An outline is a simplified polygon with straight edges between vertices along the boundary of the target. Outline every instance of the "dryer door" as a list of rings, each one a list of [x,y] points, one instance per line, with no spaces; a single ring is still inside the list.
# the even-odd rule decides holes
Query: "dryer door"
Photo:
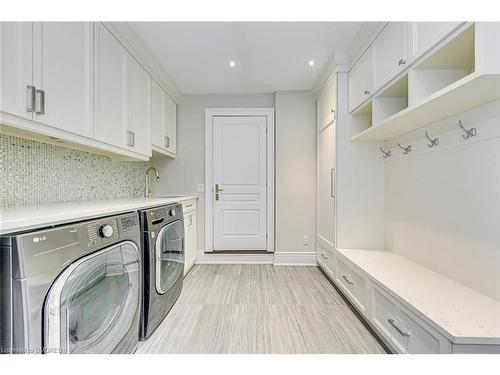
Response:
[[[158,234],[155,251],[156,275],[156,287],[157,293],[162,294],[166,293],[183,274],[184,264],[184,228],[181,220],[178,220],[164,226]]]
[[[127,334],[133,324],[140,305],[140,249],[132,242],[126,241],[94,253],[80,259],[69,266],[56,280],[52,286],[47,297],[44,309],[44,344],[45,352],[79,353],[110,353]]]

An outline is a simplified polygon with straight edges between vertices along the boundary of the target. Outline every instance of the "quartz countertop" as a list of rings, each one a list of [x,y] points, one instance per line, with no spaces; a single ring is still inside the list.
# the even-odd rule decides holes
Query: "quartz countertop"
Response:
[[[427,317],[436,325],[455,343],[500,344],[500,302],[465,286],[429,269],[415,263],[395,253],[385,251],[338,249],[338,252],[367,273],[374,279],[413,307],[421,314]]]
[[[71,202],[50,204],[30,205],[4,208],[0,208],[0,235],[47,227],[67,223],[96,218],[102,216],[124,213],[146,208],[175,203],[198,198],[195,196],[168,196],[166,197],[136,198]]]

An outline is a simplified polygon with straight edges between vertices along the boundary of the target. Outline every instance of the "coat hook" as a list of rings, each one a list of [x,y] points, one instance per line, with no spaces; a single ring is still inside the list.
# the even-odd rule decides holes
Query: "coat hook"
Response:
[[[429,148],[431,148],[435,146],[439,145],[439,139],[438,137],[434,138],[434,139],[430,137],[427,131],[425,131],[426,138],[431,142],[427,144]]]
[[[391,157],[391,152],[390,150],[386,151],[381,147],[380,148],[380,149],[383,154],[383,158],[385,159],[389,157]]]
[[[463,125],[461,120],[459,120],[458,123],[459,127],[466,133],[461,136],[465,139],[467,139],[471,137],[476,136],[476,128],[466,129]]]
[[[412,147],[413,146],[409,145],[405,147],[403,147],[398,141],[397,145],[403,150],[403,154],[405,155],[409,153],[410,152],[411,152]]]

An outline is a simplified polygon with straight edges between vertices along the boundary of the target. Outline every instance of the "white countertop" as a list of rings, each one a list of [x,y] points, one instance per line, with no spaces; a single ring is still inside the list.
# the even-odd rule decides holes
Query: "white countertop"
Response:
[[[115,214],[133,211],[140,209],[175,203],[198,198],[195,196],[170,196],[167,197],[138,198],[71,202],[62,203],[0,208],[0,235],[67,223]]]
[[[339,249],[339,253],[358,266],[374,279],[405,301],[441,328],[456,343],[466,343],[500,344],[500,302],[467,287],[415,263],[395,253],[387,251],[355,250]]]

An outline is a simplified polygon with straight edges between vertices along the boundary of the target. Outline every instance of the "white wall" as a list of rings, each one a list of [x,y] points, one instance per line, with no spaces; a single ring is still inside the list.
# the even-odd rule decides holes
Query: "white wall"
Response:
[[[477,126],[478,138],[489,132],[497,131],[497,137],[471,143],[461,140],[461,132],[453,132],[457,145],[447,148],[441,135],[441,146],[435,151],[418,153],[402,158],[393,158],[385,163],[386,241],[387,248],[491,297],[500,300],[500,141],[498,128],[500,117],[477,122],[464,122],[468,127]]]
[[[276,225],[276,252],[315,252],[315,246],[316,138],[316,113],[315,100],[309,91],[276,93]],[[275,108],[275,94],[223,95],[216,95],[184,95],[177,108],[177,159],[155,156],[151,163],[158,168],[161,178],[161,183],[152,185],[153,195],[192,194],[199,196],[198,231],[198,250],[204,249],[204,193],[196,193],[196,184],[204,184],[204,156],[205,108],[212,107],[242,108],[249,107]],[[303,245],[303,235],[309,236],[309,245]]]
[[[159,171],[162,181],[158,184],[152,183],[153,195],[186,194],[199,196],[198,207],[198,249],[203,249],[204,243],[204,193],[196,193],[196,184],[204,184],[205,163],[204,156],[205,108],[210,107],[240,107],[244,108],[261,107],[270,108],[274,107],[274,94],[259,94],[239,95],[235,94],[225,95],[217,95],[184,95],[177,107],[177,158],[173,159],[165,157],[154,157],[151,162]]]
[[[288,91],[275,93],[276,138],[276,252],[316,252],[316,215],[315,211],[316,203],[316,105],[314,97],[310,91]],[[304,245],[303,236],[309,236],[309,245]]]

